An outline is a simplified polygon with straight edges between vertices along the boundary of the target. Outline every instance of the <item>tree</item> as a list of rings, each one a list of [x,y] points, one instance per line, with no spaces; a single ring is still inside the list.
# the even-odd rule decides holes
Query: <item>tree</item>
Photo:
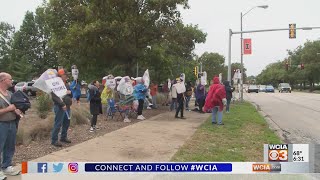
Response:
[[[15,33],[14,37],[12,55],[11,53],[12,62],[10,66],[11,72],[15,75],[18,80],[30,80],[37,76],[41,75],[43,72],[49,68],[53,68],[57,66],[57,57],[53,49],[49,47],[50,32],[46,23],[45,19],[45,15],[44,8],[40,7],[36,9],[36,15],[32,12],[27,12],[24,19],[19,31]]]
[[[0,72],[9,70],[8,69],[8,66],[10,62],[10,55],[12,48],[12,38],[15,31],[15,30],[13,26],[9,24],[4,22],[0,22]]]
[[[166,0],[162,1],[142,0],[107,0],[105,1],[51,0],[46,7],[47,19],[53,37],[51,43],[57,53],[61,64],[69,68],[73,64],[77,64],[79,68],[97,77],[103,76],[121,63],[126,75],[135,76],[136,72],[136,62],[145,67],[151,64],[153,72],[160,72],[154,76],[160,78],[159,73],[171,73],[165,68],[169,69],[173,62],[178,61],[180,65],[182,61],[191,60],[193,50],[196,43],[205,41],[205,34],[200,31],[196,26],[182,24],[180,13],[177,7],[181,5],[188,9],[187,0]],[[146,52],[148,46],[152,46],[151,51]],[[158,71],[159,66],[164,69]]]
[[[209,82],[210,83],[213,77],[219,75],[219,73],[223,73],[225,71],[224,67],[225,58],[221,55],[217,53],[212,53],[206,52],[202,54],[198,60],[198,63],[202,63],[203,69],[203,71],[206,71]]]

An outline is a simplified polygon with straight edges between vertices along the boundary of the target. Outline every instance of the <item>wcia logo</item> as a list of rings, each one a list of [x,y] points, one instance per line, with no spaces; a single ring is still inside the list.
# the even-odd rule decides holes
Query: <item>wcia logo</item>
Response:
[[[53,164],[53,172],[57,173],[62,171],[63,165],[63,163],[58,163],[60,164]]]

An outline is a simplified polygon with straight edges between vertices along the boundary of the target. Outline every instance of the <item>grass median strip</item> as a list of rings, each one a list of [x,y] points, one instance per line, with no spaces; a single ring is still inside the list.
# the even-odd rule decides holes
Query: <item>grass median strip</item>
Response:
[[[221,161],[230,162],[245,162],[243,161],[252,162],[263,162],[263,144],[279,144],[281,141],[272,130],[270,130],[267,123],[264,119],[250,103],[246,102],[240,104],[232,105],[229,113],[224,113],[223,118],[224,126],[211,125],[211,116],[206,122],[202,124],[192,137],[192,138],[183,145],[174,156],[171,161],[176,162],[211,162],[209,161],[217,162]]]

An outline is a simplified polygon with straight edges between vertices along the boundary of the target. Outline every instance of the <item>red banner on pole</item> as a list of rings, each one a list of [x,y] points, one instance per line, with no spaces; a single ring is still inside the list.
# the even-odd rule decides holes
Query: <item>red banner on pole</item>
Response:
[[[251,39],[243,39],[243,48],[244,46],[243,50],[243,54],[252,54],[252,46]]]

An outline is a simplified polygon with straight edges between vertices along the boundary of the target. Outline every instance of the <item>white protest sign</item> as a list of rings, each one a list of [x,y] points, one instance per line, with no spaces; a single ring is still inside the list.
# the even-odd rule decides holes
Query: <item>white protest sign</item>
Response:
[[[72,69],[72,77],[75,79],[73,80],[77,80],[78,79],[78,75],[79,73],[78,69]]]
[[[59,97],[61,98],[67,94],[67,90],[64,83],[60,77],[56,77],[56,78],[49,79],[45,81],[49,89],[55,94]]]
[[[201,85],[207,85],[207,74],[204,70],[202,77],[201,75]]]
[[[115,89],[116,85],[116,83],[115,79],[106,79],[106,86],[112,89]]]

